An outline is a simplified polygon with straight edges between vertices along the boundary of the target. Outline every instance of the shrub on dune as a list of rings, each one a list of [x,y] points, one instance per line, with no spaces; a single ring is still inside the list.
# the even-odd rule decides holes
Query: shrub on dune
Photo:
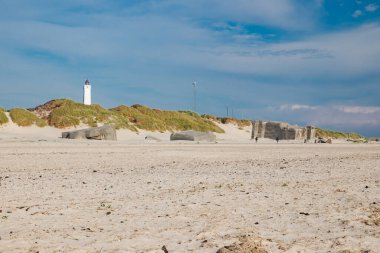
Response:
[[[5,111],[4,109],[0,107],[0,125],[2,125],[8,123],[8,120],[9,122],[7,115],[6,117]]]
[[[182,130],[209,131],[223,133],[224,131],[216,125],[212,119],[204,118],[193,112],[184,111],[162,111],[157,109],[153,109],[140,105],[134,105],[130,107],[122,105],[108,110],[96,104],[90,105],[86,105],[67,99],[55,99],[33,109],[33,112],[41,118],[46,120],[51,127],[62,128],[75,127],[81,124],[85,124],[91,127],[99,126],[97,124],[111,124],[117,129],[128,129],[136,132],[140,129],[151,131],[161,131],[159,132]]]
[[[39,127],[45,127],[47,124],[45,120],[39,118],[33,113],[27,110],[20,108],[14,108],[10,110],[10,116],[13,122],[19,126],[24,126],[22,127],[29,126],[30,126],[34,124],[38,126]]]
[[[316,131],[316,137],[323,138],[342,139],[351,139],[355,140],[360,139],[364,139],[365,137],[359,134],[355,133],[351,133],[341,132],[317,128]]]
[[[112,109],[110,109],[123,117],[125,117],[138,128],[150,131],[158,131],[162,132],[167,131],[186,130],[205,131],[203,132],[209,131],[223,133],[224,131],[213,123],[210,119],[203,118],[196,113],[192,112],[182,111],[163,111],[156,109],[152,109],[145,106],[139,105],[134,105],[130,107],[124,105]]]
[[[95,104],[91,105],[86,105],[79,103],[66,99],[59,99],[50,101],[45,104],[35,108],[34,110],[39,112],[39,114],[44,114],[50,125],[54,127],[61,128],[76,127],[82,123],[87,125],[91,127],[95,127],[99,124],[109,124],[113,125],[116,129],[123,128],[134,129],[129,123],[127,119],[120,118],[113,112],[104,108],[99,105]]]
[[[251,126],[251,121],[249,120],[244,119],[240,119],[225,117],[218,117],[217,119],[220,123],[225,124],[233,124],[238,126],[241,127]]]

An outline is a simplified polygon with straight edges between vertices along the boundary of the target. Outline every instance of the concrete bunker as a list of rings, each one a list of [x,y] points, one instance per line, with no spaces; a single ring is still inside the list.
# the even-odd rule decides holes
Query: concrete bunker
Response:
[[[293,125],[283,122],[275,122],[258,120],[252,122],[252,132],[251,139],[259,138],[263,138],[274,139],[278,138],[281,140],[310,140],[315,139],[316,132],[316,128],[312,126],[302,127]]]

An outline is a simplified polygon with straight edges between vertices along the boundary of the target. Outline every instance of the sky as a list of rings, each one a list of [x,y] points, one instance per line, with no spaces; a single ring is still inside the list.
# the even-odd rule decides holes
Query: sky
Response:
[[[240,118],[282,121],[300,125],[310,125],[337,130],[357,132],[367,136],[380,136],[380,0],[178,0],[0,0],[0,106],[9,109],[15,107],[31,108],[56,98],[69,98],[81,103],[84,80],[89,79],[92,85],[92,102],[110,108],[120,105],[142,104],[150,107],[168,110],[194,110],[193,84],[196,80],[196,111],[201,114],[228,115]]]

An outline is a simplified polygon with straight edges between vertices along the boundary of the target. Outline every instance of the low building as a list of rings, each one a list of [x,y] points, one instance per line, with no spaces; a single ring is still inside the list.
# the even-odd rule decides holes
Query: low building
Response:
[[[310,126],[304,127],[296,126],[283,122],[278,122],[264,121],[258,120],[256,121],[252,121],[252,132],[251,139],[258,138],[262,138],[275,139],[277,138],[281,140],[310,140],[315,139],[316,130],[315,127]]]

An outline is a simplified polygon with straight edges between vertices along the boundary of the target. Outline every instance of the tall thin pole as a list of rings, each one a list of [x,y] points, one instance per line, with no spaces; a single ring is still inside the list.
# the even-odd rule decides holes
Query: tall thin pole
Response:
[[[192,83],[193,87],[193,100],[194,98],[193,104],[194,102],[193,107],[193,111],[196,112],[196,83],[195,81]]]

